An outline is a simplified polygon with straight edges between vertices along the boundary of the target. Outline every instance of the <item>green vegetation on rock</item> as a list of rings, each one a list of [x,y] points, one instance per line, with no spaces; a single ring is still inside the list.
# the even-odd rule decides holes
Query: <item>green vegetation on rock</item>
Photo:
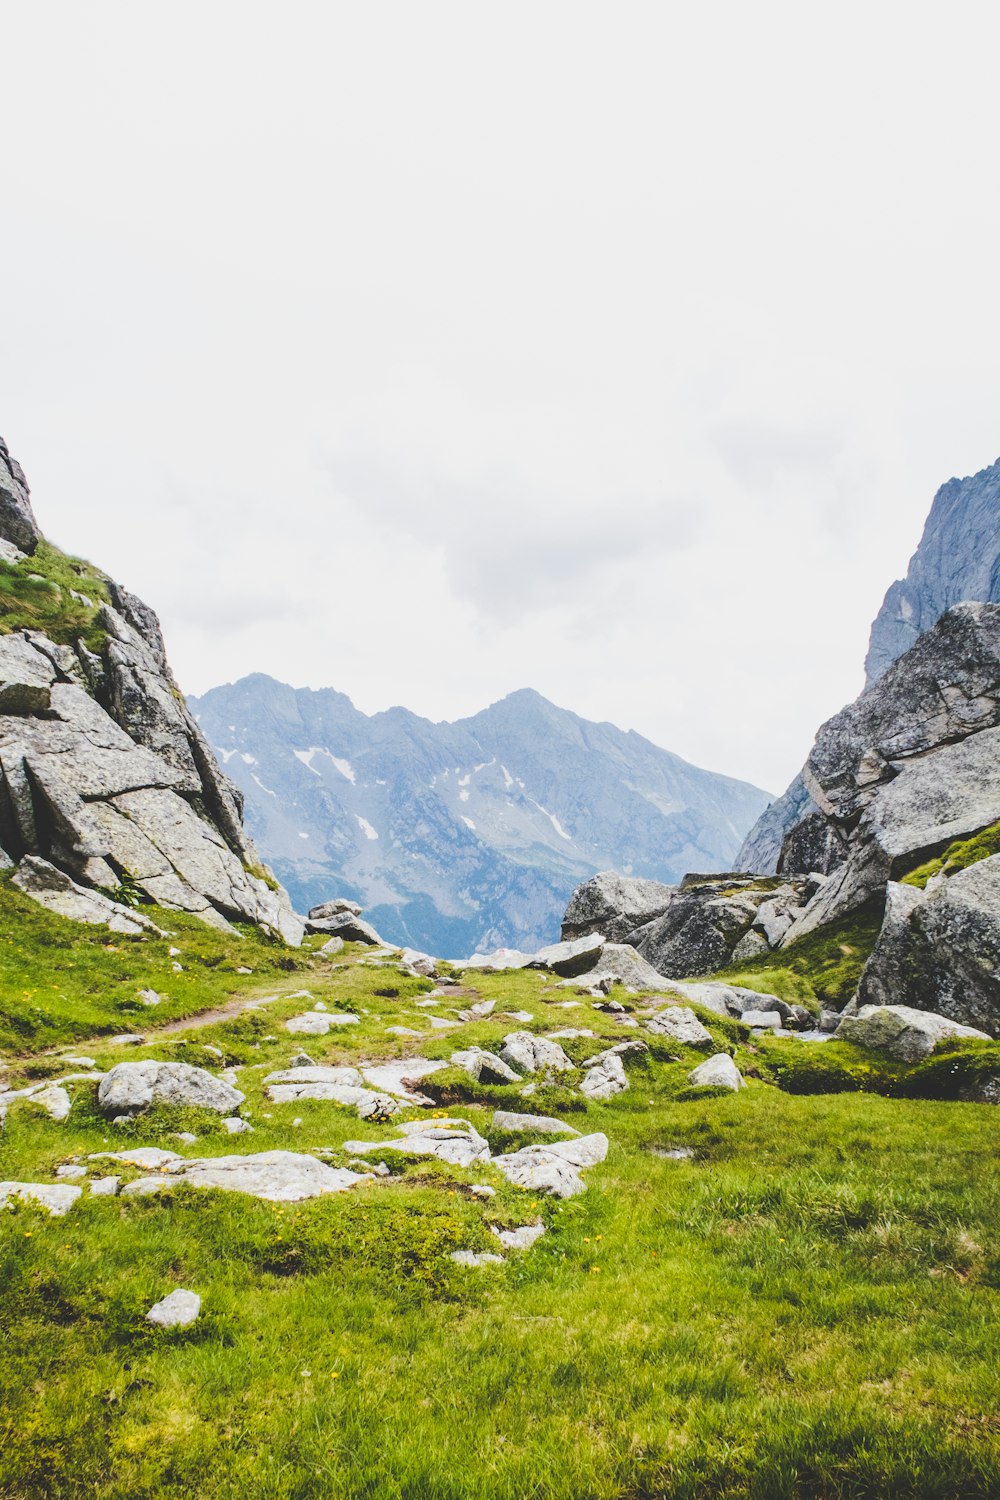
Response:
[[[99,605],[110,601],[106,577],[89,563],[69,556],[42,539],[33,555],[17,563],[0,562],[0,635],[24,629],[41,631],[58,644],[72,645],[80,638],[92,653],[103,649],[105,634],[97,622]],[[74,592],[90,600],[90,605],[74,597]]]
[[[882,924],[884,900],[880,897],[843,919],[807,934],[788,947],[731,966],[710,977],[750,989],[775,995],[789,1003],[800,1003],[815,1009],[822,1005],[841,1006],[853,995],[866,960],[873,948]]]
[[[902,882],[924,889],[931,878],[943,872],[947,875],[956,873],[1000,852],[1000,823],[995,823],[969,839],[952,842],[941,856],[926,862],[902,877]]]

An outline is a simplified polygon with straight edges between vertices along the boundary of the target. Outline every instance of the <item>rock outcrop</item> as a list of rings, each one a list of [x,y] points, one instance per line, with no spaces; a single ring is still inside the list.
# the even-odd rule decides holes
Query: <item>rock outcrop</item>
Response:
[[[937,491],[917,550],[910,562],[906,577],[891,586],[873,625],[866,665],[868,685],[873,683],[952,607],[965,600],[1000,603],[1000,459],[991,466],[968,478],[950,480]]]
[[[780,873],[793,880],[822,862],[829,875],[781,938],[783,946],[884,894],[887,884],[944,849],[952,842],[975,834],[1000,819],[1000,604],[964,603],[949,611],[855,701],[821,727],[800,779],[808,800],[787,793],[786,811],[799,809],[799,821],[785,831],[777,866]],[[770,834],[751,835],[751,845],[767,853],[767,840],[780,826],[777,818]]]
[[[706,974],[778,947],[821,881],[812,875],[781,881],[736,874],[686,876],[678,887],[602,872],[572,894],[563,925],[564,938],[571,932],[579,943],[585,934],[607,931],[621,935],[621,942],[606,944],[596,965],[581,974],[581,983],[596,985],[618,981],[636,989],[661,986],[665,980]]]
[[[890,883],[883,928],[859,981],[858,998],[861,1006],[910,1006],[940,1014],[956,1022],[1000,1035],[1000,856],[993,856],[951,875],[943,873],[931,880],[924,891],[909,885]]]
[[[113,581],[90,573],[99,582],[100,598],[73,591],[73,618],[86,617],[89,629],[60,642],[37,630],[8,630],[0,635],[0,842],[8,863],[42,860],[80,886],[109,894],[123,889],[164,907],[190,912],[216,925],[249,921],[293,944],[301,941],[302,927],[285,894],[264,870],[242,824],[243,796],[222,773],[170,673],[159,623],[151,609]],[[6,564],[27,573],[32,565],[16,557],[37,550],[41,540],[21,470],[0,443],[0,542],[6,543]],[[22,889],[66,915],[67,890],[38,879],[38,863],[27,865]],[[65,598],[65,591],[53,582],[49,601]]]
[[[991,1040],[986,1033],[930,1011],[902,1005],[865,1005],[852,1015],[843,1018],[834,1036],[837,1040],[849,1042],[871,1051],[882,1052],[899,1061],[915,1063],[929,1055],[940,1042],[956,1039]]]

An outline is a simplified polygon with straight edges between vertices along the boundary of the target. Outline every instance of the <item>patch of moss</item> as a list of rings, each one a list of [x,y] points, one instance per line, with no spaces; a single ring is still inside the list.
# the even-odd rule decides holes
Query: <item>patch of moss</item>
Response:
[[[942,1043],[931,1056],[908,1072],[901,1082],[899,1091],[906,1097],[945,1100],[978,1100],[986,1084],[1000,1085],[1000,1042],[968,1039]]]
[[[956,873],[1000,852],[1000,821],[985,829],[971,838],[954,842],[937,858],[924,863],[902,877],[902,882],[924,890],[930,879],[941,873],[948,875]]]
[[[105,644],[106,634],[97,623],[100,604],[110,602],[107,577],[85,561],[68,556],[50,543],[41,541],[34,555],[15,564],[0,562],[0,635],[26,629],[42,631],[56,643],[71,645],[81,638],[89,650],[98,654]],[[92,601],[89,605],[73,597],[74,592]]]

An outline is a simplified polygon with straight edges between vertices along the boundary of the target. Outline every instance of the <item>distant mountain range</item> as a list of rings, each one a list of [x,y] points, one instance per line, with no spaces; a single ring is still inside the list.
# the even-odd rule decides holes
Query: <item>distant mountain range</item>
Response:
[[[449,957],[504,945],[533,949],[556,938],[571,890],[602,868],[673,882],[689,871],[729,868],[744,835],[769,802],[768,794],[744,782],[701,770],[631,731],[586,721],[529,690],[518,691],[468,720],[435,724],[399,707],[368,717],[336,690],[294,689],[260,673],[189,700],[192,711],[227,772],[245,794],[247,825],[300,910],[335,894],[356,898],[385,937]]]

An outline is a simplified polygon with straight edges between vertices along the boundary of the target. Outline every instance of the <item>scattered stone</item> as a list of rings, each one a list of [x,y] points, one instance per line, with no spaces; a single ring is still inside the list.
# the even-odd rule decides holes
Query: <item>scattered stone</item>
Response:
[[[453,1053],[450,1060],[452,1065],[463,1068],[476,1081],[487,1085],[519,1082],[519,1074],[499,1056],[479,1047],[472,1047],[467,1049]]]
[[[719,1053],[700,1064],[688,1075],[689,1082],[695,1086],[707,1086],[722,1087],[736,1092],[746,1087],[745,1081],[740,1073],[733,1060],[728,1054]]]
[[[222,1124],[226,1130],[231,1135],[235,1135],[245,1133],[252,1133],[253,1127],[245,1120],[236,1116],[222,1119]]]
[[[514,1020],[523,1024],[529,1023],[534,1020],[533,1013],[521,1010],[503,1012],[504,1018]]]
[[[110,1175],[95,1179],[90,1182],[90,1196],[115,1196],[118,1192],[122,1179],[118,1176]]]
[[[324,943],[319,950],[320,955],[329,958],[331,958],[342,952],[345,946],[344,938],[337,936],[332,936]]]
[[[300,1051],[293,1056],[289,1064],[289,1068],[312,1067],[316,1065],[310,1055],[302,1051]]]
[[[196,1135],[190,1132],[177,1132],[175,1138],[182,1143],[187,1144],[194,1144],[198,1139]]]
[[[417,1037],[423,1034],[415,1029],[400,1025],[385,1028],[386,1034],[391,1035],[409,1037]]]
[[[782,1024],[782,1017],[777,1011],[748,1009],[741,1015],[741,1020],[744,1025],[756,1029],[773,1029],[780,1028]]]
[[[373,1088],[395,1096],[410,1104],[425,1106],[432,1104],[432,1099],[420,1093],[416,1086],[421,1079],[449,1066],[444,1060],[432,1060],[417,1057],[373,1065],[362,1065],[361,1071],[364,1081]]]
[[[526,967],[548,969],[562,977],[573,977],[593,969],[601,958],[606,942],[601,934],[587,934],[576,939],[563,942],[539,950]]]
[[[146,1060],[119,1064],[104,1076],[98,1087],[98,1107],[104,1115],[135,1114],[155,1104],[201,1107],[224,1115],[232,1114],[245,1101],[245,1095],[204,1070],[188,1064]]]
[[[151,1308],[146,1315],[146,1321],[162,1328],[187,1327],[194,1323],[200,1314],[201,1298],[197,1294],[181,1289],[176,1289]]]
[[[403,1140],[376,1142],[344,1142],[343,1150],[351,1155],[361,1155],[388,1150],[416,1156],[428,1155],[460,1167],[467,1167],[477,1161],[488,1161],[490,1156],[488,1144],[467,1120],[444,1119],[431,1122],[417,1121],[397,1127]]]
[[[549,1134],[567,1134],[573,1136],[579,1136],[581,1132],[553,1117],[496,1110],[493,1116],[492,1122],[494,1129],[512,1132],[529,1132]]]
[[[82,1194],[82,1188],[69,1184],[37,1184],[3,1180],[0,1184],[0,1208],[12,1199],[34,1203],[46,1209],[52,1217],[63,1217]]]
[[[597,1034],[593,1030],[586,1028],[569,1028],[561,1030],[547,1033],[545,1039],[550,1040],[557,1040],[583,1038],[595,1039]]]
[[[682,1006],[671,1006],[646,1021],[646,1029],[655,1035],[668,1036],[685,1046],[700,1047],[713,1044],[711,1034],[701,1023],[690,1008]]]
[[[571,1071],[574,1065],[571,1060],[558,1044],[525,1032],[515,1032],[505,1037],[500,1057],[511,1068],[523,1074],[549,1071],[556,1072]]]
[[[158,1006],[161,1002],[161,997],[155,990],[149,989],[138,991],[138,997],[142,1004],[148,1007]]]
[[[320,1036],[326,1035],[333,1026],[340,1026],[360,1024],[360,1017],[351,1013],[328,1013],[324,1014],[313,1011],[291,1019],[285,1022],[285,1028],[289,1033]]]
[[[477,1268],[492,1264],[503,1265],[503,1257],[492,1253],[484,1252],[474,1252],[466,1250],[451,1251],[450,1258],[457,1265],[468,1268]]]
[[[562,1198],[575,1196],[587,1190],[580,1173],[581,1169],[601,1162],[606,1158],[608,1147],[607,1137],[599,1132],[570,1142],[528,1146],[515,1153],[493,1158],[493,1165],[514,1184],[529,1190]]]
[[[140,1147],[118,1152],[91,1153],[90,1160],[114,1160],[124,1164],[136,1166],[145,1170],[153,1170],[171,1167],[176,1164],[184,1163],[185,1158],[178,1153],[157,1147]]]
[[[545,1232],[545,1227],[541,1222],[512,1229],[502,1229],[494,1225],[488,1225],[489,1231],[497,1237],[505,1249],[516,1250],[528,1250]]]
[[[490,1185],[484,1184],[472,1184],[470,1190],[475,1195],[479,1197],[488,1198],[496,1196],[496,1189]]]
[[[66,1179],[74,1179],[86,1176],[86,1169],[84,1166],[75,1164],[66,1164],[57,1167],[55,1170],[56,1177]]]
[[[580,1092],[589,1098],[597,1100],[607,1100],[628,1089],[629,1083],[621,1059],[613,1054],[606,1054],[586,1072],[580,1086]]]
[[[62,1061],[74,1066],[86,1068],[92,1068],[96,1067],[96,1061],[94,1058],[82,1055],[66,1055]]]

